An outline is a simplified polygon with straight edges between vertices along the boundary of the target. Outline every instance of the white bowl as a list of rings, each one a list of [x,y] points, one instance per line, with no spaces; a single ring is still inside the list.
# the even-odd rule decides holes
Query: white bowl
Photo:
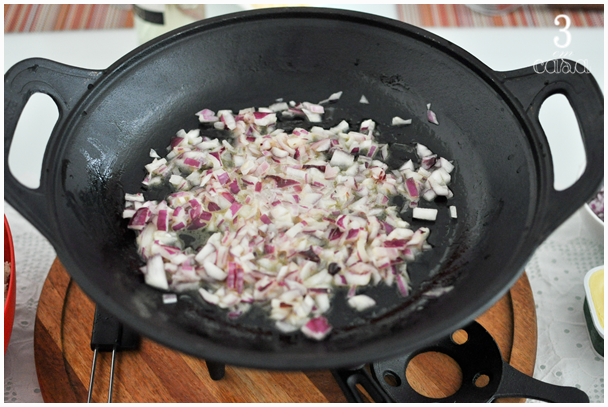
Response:
[[[591,343],[596,353],[603,358],[604,356],[604,329],[603,325],[604,311],[604,299],[603,297],[604,291],[603,287],[604,283],[603,273],[604,265],[592,269],[586,273],[584,280],[585,294],[584,310],[585,320]],[[598,276],[591,281],[592,276],[601,271],[602,277]],[[591,293],[596,292],[596,297]],[[601,311],[601,316],[597,313]],[[594,301],[598,301],[597,305]]]
[[[604,270],[604,265],[596,267],[588,271],[585,276],[584,280],[584,284],[587,302],[588,303],[590,312],[593,320],[593,324],[599,335],[603,338],[604,336],[604,329],[601,321],[597,311],[596,312],[597,307],[595,306],[600,306],[603,310],[603,305],[602,298],[598,297],[601,304],[595,304],[592,294],[593,289],[598,288],[590,286],[590,278],[596,273]],[[602,287],[601,291],[603,292],[603,279],[595,284],[601,284],[600,287]]]
[[[603,246],[604,242],[604,223],[592,210],[588,204],[585,204],[580,210],[583,226],[589,237]]]

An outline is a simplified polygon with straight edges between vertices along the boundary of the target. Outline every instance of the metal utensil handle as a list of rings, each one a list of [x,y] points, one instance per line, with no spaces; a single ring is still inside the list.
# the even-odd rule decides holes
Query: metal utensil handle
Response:
[[[34,58],[21,61],[12,67],[4,76],[4,164],[5,200],[13,206],[19,208],[19,212],[49,239],[53,236],[55,228],[48,213],[48,208],[46,199],[45,180],[47,175],[45,171],[54,156],[49,149],[55,139],[62,136],[59,131],[74,107],[92,86],[102,73],[101,71],[86,70],[39,58]],[[8,164],[8,158],[16,127],[22,112],[30,97],[36,93],[43,93],[49,95],[58,107],[59,117],[50,138],[45,152],[41,176],[40,188],[34,189],[27,188],[16,179],[10,171]]]
[[[547,402],[564,403],[587,403],[590,401],[588,395],[581,390],[574,387],[568,387],[555,385],[540,381],[520,372],[505,362],[503,366],[502,378],[499,387],[494,395],[494,399],[501,398],[524,397]]]
[[[588,200],[599,187],[604,177],[604,100],[602,92],[593,76],[571,60],[560,59],[517,70],[499,73],[505,86],[511,91],[520,102],[535,131],[535,136],[545,136],[539,118],[539,111],[542,104],[547,98],[555,94],[562,94],[567,98],[576,116],[585,150],[587,164],[584,173],[573,185],[562,191],[555,190],[552,158],[546,140],[536,140],[545,151],[541,151],[541,162],[546,175],[545,182],[548,187],[544,197],[540,236],[544,238]]]

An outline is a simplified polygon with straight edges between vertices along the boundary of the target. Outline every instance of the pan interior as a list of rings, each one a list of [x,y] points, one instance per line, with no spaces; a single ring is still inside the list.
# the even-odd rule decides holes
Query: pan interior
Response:
[[[410,350],[475,317],[508,289],[527,260],[528,252],[517,247],[527,229],[533,208],[535,188],[534,157],[521,124],[503,97],[471,67],[471,63],[401,25],[328,14],[311,18],[301,15],[232,19],[189,27],[180,34],[167,38],[116,64],[83,102],[63,129],[61,162],[57,162],[56,209],[62,241],[61,259],[78,284],[95,300],[152,339],[197,356],[251,367],[294,368],[328,367],[392,356]],[[431,249],[408,267],[412,282],[412,295],[401,299],[395,287],[376,286],[363,291],[379,302],[370,312],[358,313],[347,307],[343,292],[337,291],[328,317],[335,329],[326,340],[316,343],[296,334],[280,334],[259,308],[234,321],[195,295],[184,293],[176,304],[163,305],[160,292],[145,285],[138,269],[143,264],[136,253],[134,235],[121,217],[125,192],[150,194],[140,186],[151,148],[162,154],[177,130],[198,128],[195,112],[207,107],[213,110],[266,106],[278,99],[317,102],[341,90],[344,96],[328,110],[323,126],[333,126],[345,118],[354,130],[364,118],[377,121],[381,141],[390,143],[391,167],[415,156],[410,147],[417,141],[456,164],[451,185],[455,198],[430,205],[440,210],[435,224],[412,220],[410,211],[403,216],[415,228],[429,225]],[[424,293],[436,287],[453,286],[453,290],[435,300]],[[412,118],[412,124],[403,128],[390,126],[392,117]],[[430,124],[425,116],[428,102],[437,115],[440,125]],[[449,219],[448,205],[458,207],[458,219]],[[363,94],[370,104],[358,103]]]

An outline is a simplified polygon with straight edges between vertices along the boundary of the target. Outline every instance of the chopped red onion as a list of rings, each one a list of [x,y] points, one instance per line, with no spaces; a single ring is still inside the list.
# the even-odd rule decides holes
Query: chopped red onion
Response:
[[[293,185],[297,185],[301,182],[295,180],[287,179],[286,179],[273,175],[265,177],[270,178],[276,181],[277,185],[277,188],[285,188],[289,187]]]
[[[437,155],[435,154],[431,154],[433,155],[428,155],[422,158],[421,165],[421,167],[427,170],[430,170],[435,164],[437,160]]]
[[[416,146],[417,151],[417,155],[422,159],[425,157],[430,156],[433,154],[431,150],[430,150],[425,146],[419,143],[417,143]]]
[[[171,294],[164,294],[162,295],[162,299],[164,304],[172,304],[177,302],[177,295],[175,294],[169,293]]]
[[[242,206],[240,203],[236,202],[232,204],[229,210],[231,212],[233,219],[239,211],[242,207]]]
[[[182,137],[175,137],[171,139],[171,145],[170,143],[171,148],[174,148],[179,146],[184,140],[184,138]]]
[[[140,202],[145,202],[145,199],[142,193],[134,194],[125,193],[125,201]]]
[[[166,210],[159,210],[158,212],[157,225],[157,229],[161,231],[168,231],[169,221],[168,211]]]
[[[376,304],[369,296],[356,294],[359,288],[384,281],[388,286],[394,283],[404,297],[409,291],[406,264],[431,247],[426,241],[430,229],[421,228],[414,232],[389,203],[391,197],[400,195],[407,200],[404,210],[414,209],[414,218],[437,209],[418,207],[419,197],[432,200],[439,194],[451,198],[450,183],[453,164],[419,143],[416,148],[419,158],[418,167],[409,159],[397,172],[375,157],[387,160],[390,149],[388,144],[378,144],[375,137],[376,123],[365,119],[355,132],[345,120],[329,130],[315,125],[309,129],[296,128],[290,133],[278,127],[277,112],[307,118],[309,122],[320,122],[326,109],[320,104],[340,99],[341,92],[318,104],[277,101],[268,107],[241,109],[236,116],[229,110],[212,111],[206,108],[196,114],[201,122],[230,130],[233,143],[202,137],[199,130],[179,131],[173,139],[166,159],[151,153],[152,162],[146,166],[147,174],[143,183],[149,187],[168,179],[176,191],[160,202],[146,201],[142,194],[125,194],[124,218],[130,218],[129,227],[136,231],[139,254],[148,262],[144,270],[146,282],[156,287],[178,291],[197,288],[204,301],[226,309],[230,318],[240,317],[254,303],[270,304],[270,317],[281,331],[290,332],[298,329],[311,338],[322,340],[332,329],[323,314],[329,310],[333,286],[348,287],[347,298],[353,309],[364,310]],[[187,247],[178,233],[212,232],[206,243],[199,248]],[[402,125],[411,122],[400,119],[395,124]]]
[[[135,209],[124,209],[123,212],[122,217],[125,218],[131,218],[135,215],[136,211]]]
[[[238,185],[238,183],[236,179],[229,185],[230,189],[230,192],[235,195],[239,193],[240,189]]]
[[[351,155],[339,150],[336,150],[334,153],[330,162],[330,165],[339,167],[343,169],[348,167],[353,164],[354,160],[354,156]]]
[[[395,126],[399,126],[408,125],[412,123],[412,119],[403,119],[397,116],[396,116],[392,118],[392,125]]]
[[[340,99],[343,93],[343,92],[341,91],[331,94],[328,99],[323,100],[318,103],[321,104],[322,104],[330,102],[334,102]]]
[[[142,207],[137,210],[131,219],[128,226],[130,229],[137,230],[141,230],[145,227],[146,223],[151,217],[151,213],[149,209],[145,207]]]
[[[209,202],[207,208],[210,212],[215,212],[221,210],[221,208],[214,202]]]
[[[417,207],[413,209],[413,217],[417,219],[432,221],[435,221],[437,216],[438,210],[433,208],[423,208]]]
[[[229,110],[222,110],[218,112],[218,116],[219,116],[221,120],[229,130],[233,130],[236,128],[236,124],[235,119],[231,111]]]
[[[318,104],[314,104],[307,102],[303,102],[302,104],[302,108],[309,111],[313,113],[320,114],[324,113],[324,107]]]
[[[304,334],[309,337],[318,340],[322,340],[331,332],[332,328],[325,317],[319,316],[308,321],[301,329]]]
[[[214,172],[214,174],[216,178],[220,183],[222,186],[230,181],[230,177],[226,171],[222,170],[218,170]]]
[[[362,311],[376,305],[376,302],[370,297],[366,295],[361,294],[352,297],[348,299],[348,303],[351,307],[356,309],[358,311]]]
[[[144,275],[146,284],[157,288],[166,290],[169,288],[166,274],[162,257],[160,255],[156,255],[149,258],[147,262],[146,271]]]
[[[427,117],[428,121],[434,124],[439,125],[436,115],[430,108],[431,105],[429,103],[427,106]]]
[[[208,275],[213,278],[219,281],[222,281],[226,279],[227,275],[227,273],[219,267],[213,263],[207,261],[205,262],[204,262],[203,266]]]
[[[202,123],[211,123],[216,122],[220,119],[216,116],[215,117],[215,112],[212,111],[208,109],[204,109],[199,112],[195,115],[199,116],[199,121]]]
[[[401,274],[395,274],[395,278],[400,294],[404,297],[408,296],[409,292],[409,290],[408,286],[406,282]]]

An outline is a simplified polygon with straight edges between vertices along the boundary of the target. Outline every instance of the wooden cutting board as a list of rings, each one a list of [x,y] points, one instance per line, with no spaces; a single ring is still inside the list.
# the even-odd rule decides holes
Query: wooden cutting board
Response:
[[[330,371],[285,372],[257,370],[227,366],[225,378],[218,381],[211,381],[204,361],[164,347],[144,338],[138,350],[118,353],[115,372],[113,402],[347,402]],[[45,402],[85,402],[87,398],[93,353],[90,349],[90,339],[95,305],[71,279],[57,258],[51,268],[41,294],[37,312],[34,341],[36,366],[41,392]],[[528,279],[525,273],[507,295],[477,320],[490,332],[500,347],[504,359],[521,372],[532,375],[535,362],[537,338],[535,308]],[[420,393],[437,397],[451,395],[459,387],[458,367],[441,357],[428,353],[415,358],[408,367],[408,382]],[[111,353],[99,353],[93,395],[93,402],[107,402]]]

